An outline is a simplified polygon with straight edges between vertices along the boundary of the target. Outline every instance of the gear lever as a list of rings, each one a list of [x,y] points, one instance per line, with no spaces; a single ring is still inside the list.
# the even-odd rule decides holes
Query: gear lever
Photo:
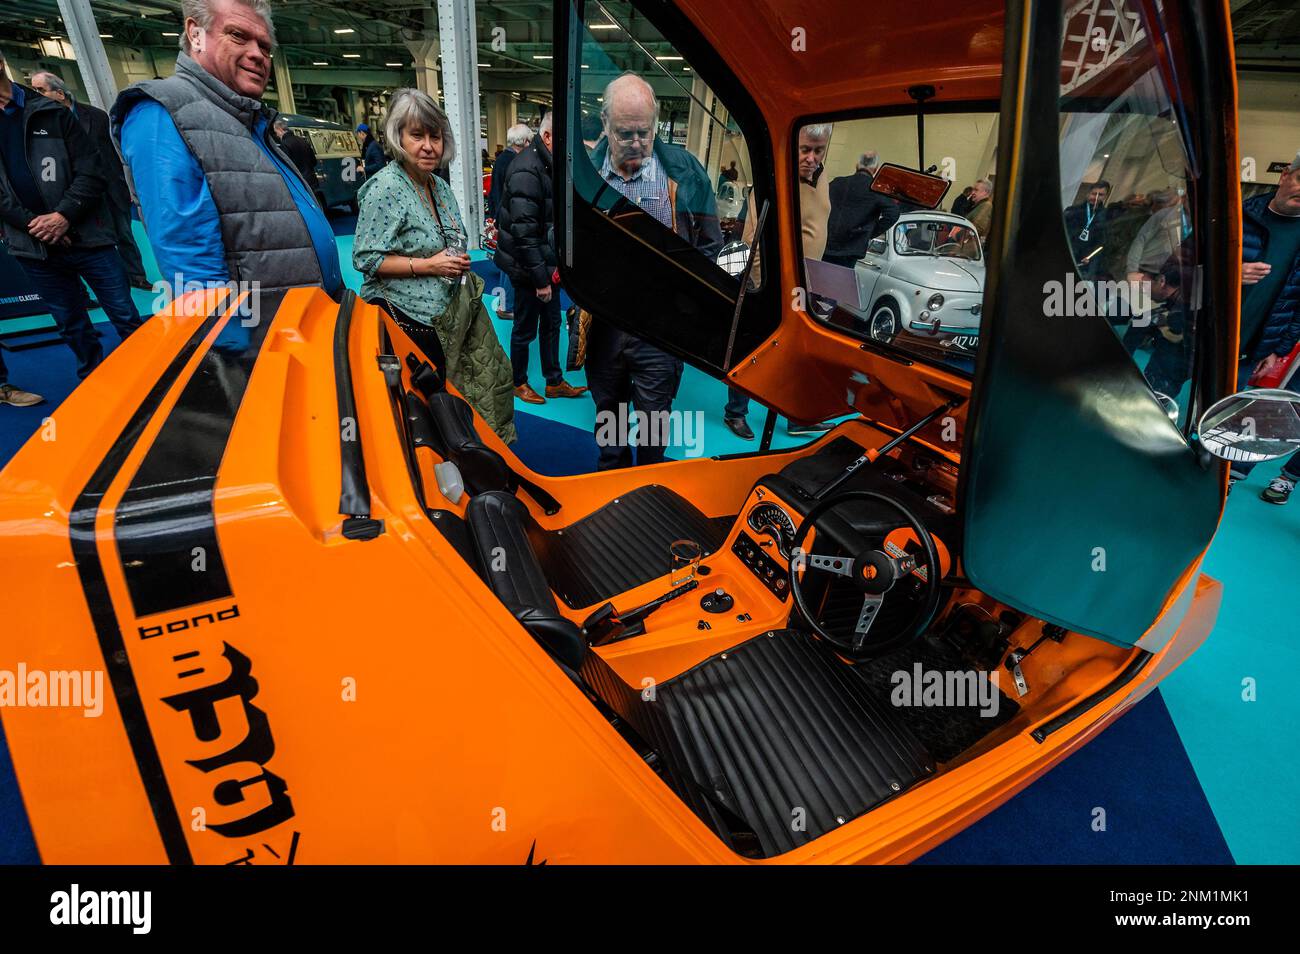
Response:
[[[664,595],[621,614],[615,608],[611,601],[606,603],[590,614],[583,624],[582,629],[590,646],[598,646],[640,635],[646,631],[645,619],[657,609],[698,587],[698,580],[691,580],[673,589]]]

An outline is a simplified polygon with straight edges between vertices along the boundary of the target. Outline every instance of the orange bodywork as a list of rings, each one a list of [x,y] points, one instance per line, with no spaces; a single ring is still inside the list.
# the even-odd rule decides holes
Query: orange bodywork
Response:
[[[75,708],[3,708],[0,715],[41,858],[48,863],[525,863],[906,863],[988,813],[1102,730],[1203,642],[1217,617],[1221,586],[1191,567],[1149,635],[1154,655],[1080,636],[1041,645],[1023,664],[1032,692],[1017,715],[932,777],[804,846],[767,861],[752,862],[732,852],[653,771],[467,566],[421,508],[378,355],[414,349],[397,326],[372,305],[356,304],[347,343],[360,441],[380,536],[356,541],[340,533],[340,442],[333,343],[339,307],[322,292],[296,288],[278,308],[240,403],[213,490],[212,512],[233,596],[168,614],[136,615],[115,533],[114,513],[185,385],[222,332],[239,319],[224,291],[186,299],[152,319],[82,384],[0,474],[0,560],[13,569],[0,670],[105,670],[132,681],[104,694],[102,715],[92,718]],[[772,131],[777,181],[793,181],[789,145],[800,116],[907,103],[906,86],[932,82],[951,100],[994,100],[1001,90],[1002,3],[976,0],[926,20],[910,5],[798,4],[712,0],[687,13],[755,97]],[[476,418],[480,439],[564,505],[554,517],[520,496],[542,528],[561,528],[647,482],[668,486],[711,518],[747,512],[756,480],[843,434],[877,447],[920,410],[970,394],[968,379],[921,363],[903,367],[791,309],[772,338],[731,372],[734,382],[803,420],[844,411],[842,382],[858,371],[886,384],[857,407],[866,417],[843,424],[811,449],[730,459],[695,459],[558,479],[533,473]],[[705,632],[688,600],[663,609],[646,635],[597,650],[629,685],[664,680],[763,631],[784,625],[790,609],[752,578],[729,548],[737,528],[705,564],[752,618],[725,617]],[[103,571],[102,592],[90,594],[69,533],[74,505],[93,474],[122,445],[122,428],[214,309],[221,312],[147,417],[99,502],[90,549]],[[437,491],[432,450],[417,451],[418,475],[430,506],[464,513]],[[796,286],[797,227],[781,228],[781,284]],[[666,575],[614,599],[622,608],[666,591]],[[808,29],[818,54],[791,58],[787,38],[797,26]],[[793,190],[778,188],[775,212],[786,225],[797,221]],[[1032,733],[1093,696],[1094,704],[1038,741]],[[1041,634],[1041,621],[1025,619],[1010,644],[1025,649]],[[176,706],[177,695],[224,687],[203,705]],[[242,834],[241,826],[262,810],[276,823]],[[996,612],[997,603],[973,590],[960,596]],[[139,713],[124,713],[118,699],[138,700]],[[591,608],[561,610],[579,623]],[[864,16],[876,40],[861,42]],[[798,388],[788,368],[799,355]]]
[[[136,617],[122,576],[110,514],[176,393],[168,393],[105,497],[96,529],[108,593],[188,851],[197,863],[282,863],[379,862],[522,862],[530,855],[553,862],[740,862],[635,753],[472,573],[419,509],[381,374],[366,374],[380,352],[380,324],[398,333],[372,306],[357,305],[350,345],[361,439],[383,535],[363,542],[338,535],[338,441],[332,399],[332,333],[337,306],[320,292],[291,291],[273,322],[222,462],[213,507],[235,598],[161,617]],[[136,405],[202,317],[155,317],[58,410],[54,440],[34,437],[0,476],[0,550],[21,560],[40,589],[12,602],[0,669],[91,670],[105,667],[69,543],[68,513],[88,473],[112,450],[117,420]],[[1135,681],[1041,744],[1028,735],[1033,728],[1111,681],[1136,652],[1082,638],[1046,646],[1025,663],[1028,680],[1044,689],[1018,716],[940,776],[778,860],[892,862],[913,858],[1008,798],[1118,715],[1204,639],[1218,610],[1219,585],[1202,576],[1180,608],[1176,634]],[[162,863],[168,859],[118,706],[108,692],[102,716],[88,719],[78,709],[12,708],[3,710],[5,731],[42,859],[52,863]],[[602,651],[627,682],[664,678],[781,621],[785,611],[723,549],[706,561],[755,618],[700,634],[687,607],[666,609],[650,634]],[[568,522],[650,479],[690,495],[709,516],[736,513],[754,480],[794,455],[724,461],[700,459],[590,476],[550,479],[511,464],[562,500]],[[218,708],[220,734],[201,740],[189,715],[166,704],[195,658],[213,663],[202,678],[219,683],[230,671],[219,659],[224,643],[248,658],[255,687],[244,701],[264,714],[275,751],[266,760],[205,772],[191,764],[234,749],[250,733],[246,707]],[[221,805],[218,783],[259,777],[264,771],[284,781],[293,816],[249,837],[227,837],[211,829],[266,805],[263,783],[244,788],[244,801]],[[230,616],[143,640],[132,636],[208,614]],[[1029,621],[1013,642],[1032,641]],[[661,579],[643,587],[646,595],[665,589]],[[222,329],[218,322],[191,363]]]

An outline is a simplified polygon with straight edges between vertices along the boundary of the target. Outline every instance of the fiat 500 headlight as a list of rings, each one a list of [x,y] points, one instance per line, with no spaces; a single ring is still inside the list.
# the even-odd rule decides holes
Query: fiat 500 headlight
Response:
[[[940,294],[936,293],[930,297],[927,303],[927,309],[931,311],[939,309],[944,304],[944,297]]]

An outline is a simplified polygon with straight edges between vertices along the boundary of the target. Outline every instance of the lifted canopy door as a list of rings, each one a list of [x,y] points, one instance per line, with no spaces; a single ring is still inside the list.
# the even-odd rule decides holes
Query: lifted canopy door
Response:
[[[763,199],[770,196],[771,156],[765,124],[754,102],[678,10],[664,2],[557,0],[555,7],[555,72],[554,127],[556,240],[563,282],[574,300],[602,320],[635,334],[719,378],[773,332],[779,320],[779,282],[762,280],[762,267],[757,264],[733,334],[740,289],[738,272],[748,246],[759,244],[754,234]],[[627,73],[614,95],[606,102],[607,85]],[[661,105],[669,101],[688,104],[684,111]],[[718,264],[725,248],[731,268]],[[662,107],[657,112],[647,92],[652,92]],[[775,222],[771,216],[764,231],[771,235]]]
[[[1003,103],[982,337],[964,446],[961,506],[966,525],[965,567],[972,582],[1000,600],[1071,629],[1121,644],[1136,644],[1158,616],[1175,583],[1199,558],[1216,529],[1222,502],[1222,469],[1189,440],[1194,422],[1215,397],[1229,390],[1235,363],[1237,197],[1232,63],[1226,3],[1123,0],[1014,0],[1008,4]]]

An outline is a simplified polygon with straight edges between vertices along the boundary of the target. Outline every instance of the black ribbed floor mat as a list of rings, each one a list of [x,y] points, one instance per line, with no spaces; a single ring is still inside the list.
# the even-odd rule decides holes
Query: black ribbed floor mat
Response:
[[[971,668],[951,646],[939,640],[924,638],[892,654],[855,665],[853,670],[869,688],[871,697],[890,709],[933,756],[937,762],[949,762],[1019,713],[1019,705],[998,688],[996,714],[985,716],[977,703],[963,706],[893,705],[891,701],[896,686],[895,673],[902,672],[914,681],[916,663],[920,663],[923,672],[968,672]],[[1000,671],[999,682],[1010,679],[1010,673]]]
[[[660,485],[648,485],[622,495],[568,527],[551,532],[532,525],[528,534],[555,592],[572,608],[592,606],[669,572],[669,546],[677,539],[692,539],[700,544],[705,555],[714,552],[725,539],[730,523],[724,528],[673,491]]]
[[[667,780],[692,809],[738,851],[755,840],[737,832],[752,832],[757,839],[757,854],[767,858],[796,848],[862,814],[933,772],[933,760],[894,716],[870,698],[867,684],[805,632],[781,630],[756,637],[654,688],[654,700],[646,700],[592,652],[583,668],[584,679],[659,752]]]

